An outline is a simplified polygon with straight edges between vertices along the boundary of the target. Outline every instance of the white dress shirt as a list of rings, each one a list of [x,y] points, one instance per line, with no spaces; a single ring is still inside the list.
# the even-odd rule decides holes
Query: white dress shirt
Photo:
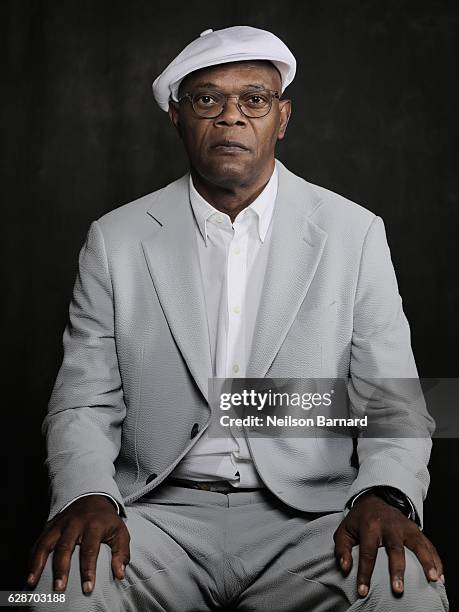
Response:
[[[270,179],[261,193],[251,204],[239,213],[233,223],[227,214],[220,212],[205,200],[196,189],[190,176],[189,182],[190,200],[196,222],[197,243],[207,314],[213,374],[217,378],[245,377],[263,284],[271,233],[271,222],[274,210],[278,184],[278,176],[276,166]],[[172,472],[170,476],[195,480],[228,480],[233,486],[248,487],[265,487],[256,471],[245,439],[240,428],[232,428],[227,438],[208,436],[208,429]]]

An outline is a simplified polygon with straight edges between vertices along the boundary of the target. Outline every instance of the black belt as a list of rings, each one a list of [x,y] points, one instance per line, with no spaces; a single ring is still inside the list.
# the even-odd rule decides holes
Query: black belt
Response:
[[[164,482],[165,485],[169,485],[195,489],[217,492],[225,494],[229,493],[246,492],[250,492],[260,490],[259,488],[245,488],[232,486],[227,480],[209,481],[197,481],[172,477],[168,477]]]

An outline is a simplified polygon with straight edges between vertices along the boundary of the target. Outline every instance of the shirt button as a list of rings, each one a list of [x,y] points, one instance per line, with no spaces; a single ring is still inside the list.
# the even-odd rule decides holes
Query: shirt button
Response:
[[[236,314],[239,314],[240,312],[240,308],[237,306],[233,308],[233,312]]]
[[[240,368],[238,364],[234,364],[232,369],[234,373],[238,373]]]
[[[224,219],[224,217],[220,215],[216,217],[216,222],[220,224],[223,223]]]
[[[241,251],[240,252],[240,248],[236,247],[233,252],[235,255],[239,255]]]

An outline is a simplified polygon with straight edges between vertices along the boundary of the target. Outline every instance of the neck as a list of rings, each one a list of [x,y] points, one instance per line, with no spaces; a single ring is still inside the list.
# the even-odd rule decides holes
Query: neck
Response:
[[[194,186],[201,196],[215,208],[229,216],[232,222],[236,219],[237,215],[254,201],[263,190],[269,181],[274,170],[275,163],[274,158],[271,163],[256,177],[251,182],[237,183],[231,185],[225,184],[224,186],[212,183],[197,173],[194,167],[190,168]]]

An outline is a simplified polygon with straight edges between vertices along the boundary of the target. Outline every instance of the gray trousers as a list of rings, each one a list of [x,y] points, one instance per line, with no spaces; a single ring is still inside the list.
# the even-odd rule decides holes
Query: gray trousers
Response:
[[[288,507],[266,490],[225,494],[166,485],[162,485],[146,498],[128,507],[126,523],[131,536],[131,558],[124,581],[115,580],[110,569],[111,551],[107,544],[102,544],[98,560],[95,590],[89,595],[83,595],[79,573],[79,546],[75,548],[66,594],[67,603],[35,606],[33,610],[45,610],[77,612],[157,612],[202,612],[227,607],[232,610],[289,612],[298,611],[316,612],[365,611],[442,612],[449,609],[445,589],[441,582],[429,583],[414,553],[406,548],[405,593],[397,598],[391,592],[388,568],[388,557],[384,548],[379,549],[369,594],[364,600],[359,597],[356,590],[358,547],[353,548],[354,565],[350,575],[344,578],[335,561],[333,533],[343,518],[342,512],[323,514],[299,512]],[[52,592],[52,557],[50,557],[35,592]]]

